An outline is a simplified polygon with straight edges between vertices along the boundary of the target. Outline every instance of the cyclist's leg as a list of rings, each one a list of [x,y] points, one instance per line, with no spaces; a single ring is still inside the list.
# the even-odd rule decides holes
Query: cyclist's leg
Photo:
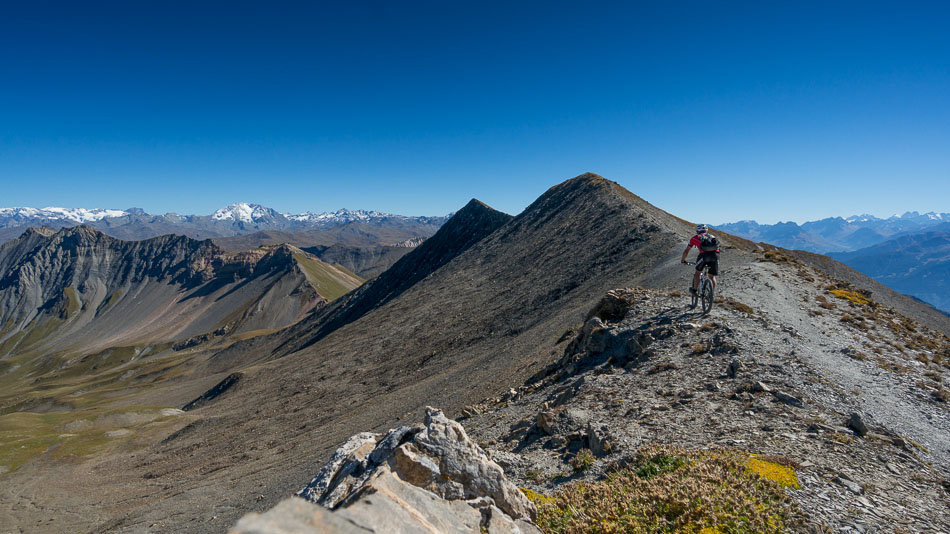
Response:
[[[694,290],[699,290],[700,277],[704,267],[704,259],[702,254],[700,254],[697,259],[695,269],[692,286]]]
[[[707,273],[707,275],[712,282],[713,286],[714,294],[717,288],[717,280],[719,264],[719,254],[717,253],[715,254],[711,254],[711,257],[708,262],[709,266]]]

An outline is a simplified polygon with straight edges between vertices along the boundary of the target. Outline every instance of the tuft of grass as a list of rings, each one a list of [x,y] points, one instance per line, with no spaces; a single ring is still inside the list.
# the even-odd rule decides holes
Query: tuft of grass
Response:
[[[651,446],[640,450],[637,467],[613,472],[604,481],[571,483],[553,496],[541,496],[533,492],[526,494],[538,508],[538,524],[544,534],[620,533],[643,534],[681,533],[724,534],[780,533],[801,524],[802,514],[779,482],[750,469],[748,454],[722,449],[688,451],[677,447]],[[784,466],[766,461],[766,474],[785,480]],[[641,477],[637,471],[649,472],[651,476]]]
[[[853,443],[853,438],[845,434],[839,433],[830,433],[829,436],[831,440],[838,443],[847,445]]]
[[[829,310],[834,309],[836,305],[828,301],[826,297],[822,295],[819,295],[815,297],[816,302],[818,302],[819,307]]]

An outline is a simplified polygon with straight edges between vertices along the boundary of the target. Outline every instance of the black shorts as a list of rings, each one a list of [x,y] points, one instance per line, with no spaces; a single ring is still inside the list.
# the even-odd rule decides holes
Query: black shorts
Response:
[[[705,266],[709,265],[708,274],[715,276],[718,275],[719,259],[719,254],[716,252],[709,252],[707,253],[700,253],[696,263],[696,271],[702,271]]]

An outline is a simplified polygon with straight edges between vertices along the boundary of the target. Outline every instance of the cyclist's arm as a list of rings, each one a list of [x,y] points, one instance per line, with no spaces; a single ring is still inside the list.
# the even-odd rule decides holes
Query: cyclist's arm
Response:
[[[686,248],[682,254],[681,263],[685,263],[686,261],[687,256],[689,252],[692,247],[692,244],[688,244]]]

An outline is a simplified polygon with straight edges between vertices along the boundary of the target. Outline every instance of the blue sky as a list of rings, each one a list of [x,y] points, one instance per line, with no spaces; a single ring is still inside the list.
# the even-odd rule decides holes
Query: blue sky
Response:
[[[208,213],[230,202],[252,201],[290,212],[366,208],[406,214],[445,214],[475,197],[500,210],[516,214],[550,186],[589,170],[612,179],[654,204],[689,220],[715,223],[744,219],[771,222],[867,213],[883,216],[908,210],[950,212],[950,8],[947,3],[809,2],[398,2],[376,3],[346,2],[135,2],[6,2],[0,5],[0,206],[141,207],[151,212]]]

